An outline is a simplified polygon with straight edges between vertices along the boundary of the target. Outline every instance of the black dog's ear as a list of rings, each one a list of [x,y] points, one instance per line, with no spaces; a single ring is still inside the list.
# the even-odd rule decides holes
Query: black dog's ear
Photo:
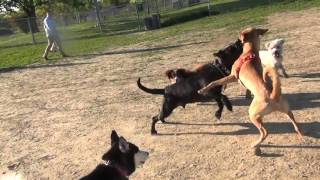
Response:
[[[129,151],[129,143],[122,137],[120,137],[119,140],[119,148],[122,153],[125,153]]]
[[[175,78],[173,77],[174,75],[174,70],[170,69],[166,71],[165,72],[165,76],[169,79]]]
[[[223,53],[222,49],[221,51],[220,49],[219,51],[212,54],[216,57],[220,57],[220,59]]]
[[[116,131],[114,130],[112,130],[111,137],[111,144],[113,145],[119,141],[119,137]]]
[[[240,39],[238,38],[234,43],[234,44],[239,45],[243,44],[242,43]]]

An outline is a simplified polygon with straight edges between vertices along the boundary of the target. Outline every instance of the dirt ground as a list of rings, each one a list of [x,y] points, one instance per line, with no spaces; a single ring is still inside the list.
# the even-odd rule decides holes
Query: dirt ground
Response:
[[[282,79],[282,91],[288,99],[296,118],[305,134],[304,141],[299,140],[286,116],[276,113],[265,117],[264,122],[270,133],[262,147],[263,156],[255,156],[249,145],[258,138],[258,132],[248,120],[248,106],[251,102],[244,99],[244,89],[238,84],[229,85],[225,93],[229,96],[234,106],[234,112],[224,111],[221,121],[215,121],[213,114],[217,107],[215,103],[195,104],[187,105],[186,109],[179,108],[168,118],[169,124],[157,124],[158,136],[150,136],[150,121],[152,116],[158,113],[162,97],[144,93],[136,87],[136,79],[142,76],[142,82],[149,87],[162,87],[168,83],[162,73],[167,69],[173,67],[189,67],[200,62],[209,62],[212,58],[212,52],[223,47],[228,43],[236,39],[237,34],[225,35],[223,30],[185,34],[175,39],[166,39],[152,47],[145,44],[113,50],[108,55],[72,58],[62,62],[45,66],[35,66],[0,74],[0,165],[1,173],[6,172],[8,167],[23,174],[27,179],[75,179],[87,174],[100,162],[101,155],[110,147],[110,134],[112,129],[116,129],[118,133],[141,148],[150,152],[150,156],[146,163],[129,178],[138,180],[163,179],[316,179],[320,177],[320,65],[319,61],[320,35],[320,8],[303,11],[277,14],[270,17],[266,26],[271,31],[261,39],[263,43],[280,36],[286,40],[285,45],[284,65],[290,77],[289,79]]]

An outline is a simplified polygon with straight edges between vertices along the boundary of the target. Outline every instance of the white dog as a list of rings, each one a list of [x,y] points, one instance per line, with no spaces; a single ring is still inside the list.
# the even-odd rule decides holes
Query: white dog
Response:
[[[266,46],[267,50],[261,50],[260,49],[259,54],[261,61],[261,63],[265,66],[267,66],[275,68],[279,71],[280,70],[282,71],[282,75],[286,78],[288,78],[288,76],[282,64],[283,58],[282,51],[283,53],[283,48],[284,40],[282,39],[276,39],[264,45]]]

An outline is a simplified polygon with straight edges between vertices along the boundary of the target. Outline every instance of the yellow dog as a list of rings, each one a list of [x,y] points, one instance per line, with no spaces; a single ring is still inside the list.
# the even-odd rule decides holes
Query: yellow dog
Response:
[[[263,72],[259,56],[260,39],[259,36],[262,35],[268,31],[268,29],[248,28],[240,32],[240,39],[243,44],[243,52],[238,59],[233,65],[231,74],[228,76],[219,80],[212,82],[197,92],[201,94],[205,94],[212,88],[216,86],[226,85],[227,84],[239,80],[248,89],[253,93],[254,97],[249,109],[249,115],[252,122],[258,129],[260,133],[260,138],[252,144],[252,147],[257,147],[264,141],[268,134],[267,130],[263,127],[262,120],[263,116],[275,111],[278,111],[286,114],[290,119],[298,135],[302,138],[302,134],[295,120],[292,112],[289,107],[288,102],[281,95],[281,86],[279,76],[276,70],[271,67],[265,67]],[[272,76],[272,85],[270,79],[267,75]]]

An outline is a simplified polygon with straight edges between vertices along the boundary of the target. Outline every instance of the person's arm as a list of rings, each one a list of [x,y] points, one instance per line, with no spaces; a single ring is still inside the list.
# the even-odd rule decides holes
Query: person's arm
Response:
[[[45,18],[43,22],[44,28],[48,30],[49,29],[48,26],[48,18]]]

